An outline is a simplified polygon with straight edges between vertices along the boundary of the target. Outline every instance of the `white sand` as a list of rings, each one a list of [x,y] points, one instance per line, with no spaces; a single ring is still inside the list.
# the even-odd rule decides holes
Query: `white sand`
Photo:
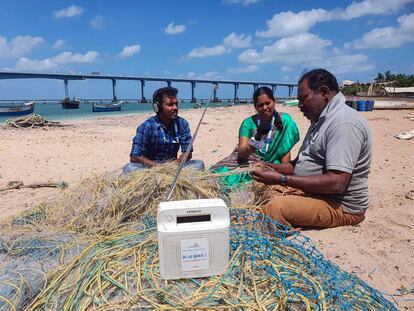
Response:
[[[354,273],[379,290],[393,293],[402,286],[409,288],[414,288],[414,200],[404,197],[410,191],[414,191],[414,140],[399,140],[393,137],[399,133],[414,129],[414,122],[404,117],[409,111],[388,111],[384,110],[363,113],[368,120],[374,136],[374,155],[370,180],[372,204],[363,223],[358,226],[337,228],[318,231],[310,230],[302,233],[313,238],[316,244],[326,257],[348,272]],[[0,188],[4,187],[9,180],[21,180],[26,184],[41,182],[53,182],[63,180],[74,186],[82,177],[120,169],[129,159],[131,141],[137,125],[150,115],[109,117],[99,119],[67,122],[68,126],[63,128],[17,129],[0,129]],[[195,143],[193,158],[202,159],[207,165],[211,165],[230,153],[236,144],[239,124],[246,117],[255,112],[252,106],[240,106],[236,107],[210,109],[207,114]],[[43,188],[41,189],[25,189],[0,192],[0,218],[11,216],[33,206],[42,200],[61,193],[63,190]],[[302,139],[309,124],[296,107],[278,107],[280,111],[289,113],[297,123]],[[182,111],[180,115],[188,119],[194,131],[202,110]],[[414,300],[399,303],[400,308],[414,308]],[[293,148],[292,157],[296,156],[300,143]],[[414,299],[414,294],[403,297]]]

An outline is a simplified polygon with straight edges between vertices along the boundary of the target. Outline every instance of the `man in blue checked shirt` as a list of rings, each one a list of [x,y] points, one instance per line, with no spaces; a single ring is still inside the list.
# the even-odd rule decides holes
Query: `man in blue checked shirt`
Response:
[[[184,154],[189,147],[191,139],[191,133],[187,120],[178,116],[178,104],[177,97],[178,89],[171,87],[164,87],[155,91],[153,97],[153,109],[156,115],[148,119],[137,128],[135,137],[133,139],[132,147],[130,155],[130,163],[124,166],[123,173],[127,174],[132,171],[150,167],[174,160],[179,164],[183,160]],[[191,150],[187,159],[185,166],[191,168],[199,170],[204,170],[204,163],[200,160],[191,160],[192,154]],[[177,158],[180,145],[182,154]]]

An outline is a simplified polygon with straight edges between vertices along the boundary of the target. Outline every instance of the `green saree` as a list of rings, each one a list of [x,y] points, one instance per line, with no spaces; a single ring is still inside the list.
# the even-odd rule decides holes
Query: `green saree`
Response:
[[[272,133],[271,140],[268,149],[268,151],[256,149],[256,152],[249,157],[246,161],[246,165],[251,164],[258,161],[262,161],[270,163],[279,164],[281,159],[286,155],[299,140],[299,132],[295,123],[289,115],[285,113],[280,114],[283,127],[281,130],[275,129]],[[240,165],[237,161],[237,148],[231,155],[212,166],[211,170],[217,173],[221,173],[230,171]],[[249,173],[245,173],[241,174],[235,174],[228,176],[222,178],[222,183],[226,186],[232,188],[251,181],[252,179]],[[253,116],[245,119],[242,123],[239,130],[239,137],[247,137],[249,139],[255,135],[257,130],[257,124],[255,123],[253,118],[257,118],[257,116]]]

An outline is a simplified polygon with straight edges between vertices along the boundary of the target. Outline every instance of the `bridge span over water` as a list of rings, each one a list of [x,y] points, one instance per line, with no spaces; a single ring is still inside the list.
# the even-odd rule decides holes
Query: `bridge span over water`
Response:
[[[136,76],[127,76],[103,75],[95,73],[89,74],[67,74],[45,73],[12,72],[0,71],[0,79],[30,79],[34,78],[39,79],[55,79],[64,80],[65,96],[69,98],[69,90],[68,85],[70,80],[85,80],[89,79],[94,80],[108,80],[112,81],[112,86],[113,100],[117,102],[116,87],[117,81],[125,80],[132,81],[137,81],[140,83],[141,93],[141,102],[146,104],[145,89],[146,83],[154,81],[159,82],[165,82],[169,87],[174,83],[189,83],[191,86],[191,102],[196,102],[196,98],[195,89],[197,84],[210,84],[218,86],[221,84],[234,85],[234,101],[239,100],[238,95],[239,85],[251,85],[255,91],[260,86],[270,86],[274,94],[276,92],[276,88],[280,86],[288,88],[288,96],[291,97],[293,89],[297,86],[297,84],[289,83],[269,82],[263,81],[248,81],[226,80],[213,80],[195,79],[173,78],[158,77]],[[217,102],[219,100],[217,96],[217,88],[214,89],[213,101]]]

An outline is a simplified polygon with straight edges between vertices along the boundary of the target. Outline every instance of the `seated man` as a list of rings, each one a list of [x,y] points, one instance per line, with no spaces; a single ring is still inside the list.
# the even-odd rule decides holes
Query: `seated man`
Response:
[[[170,87],[164,87],[155,91],[153,97],[153,108],[156,115],[148,119],[137,128],[135,137],[133,139],[132,149],[130,155],[130,163],[124,166],[123,173],[126,174],[138,169],[146,168],[174,160],[180,163],[184,158],[184,154],[190,146],[191,136],[189,125],[185,119],[178,116],[177,89]],[[204,170],[204,163],[200,160],[190,160],[192,156],[192,149],[184,166],[199,170]],[[182,153],[177,160],[177,156],[180,146]]]
[[[345,104],[345,98],[339,90],[336,78],[329,72],[323,69],[316,69],[305,74],[299,81],[298,92],[299,108],[311,123],[297,158],[290,163],[269,165],[272,169],[260,168],[253,172],[253,178],[257,181],[269,185],[279,185],[292,187],[301,190],[302,194],[275,196],[262,210],[276,220],[286,225],[296,227],[314,227],[323,228],[357,224],[365,218],[364,214],[369,206],[368,177],[372,155],[372,138],[366,119],[358,112]]]

